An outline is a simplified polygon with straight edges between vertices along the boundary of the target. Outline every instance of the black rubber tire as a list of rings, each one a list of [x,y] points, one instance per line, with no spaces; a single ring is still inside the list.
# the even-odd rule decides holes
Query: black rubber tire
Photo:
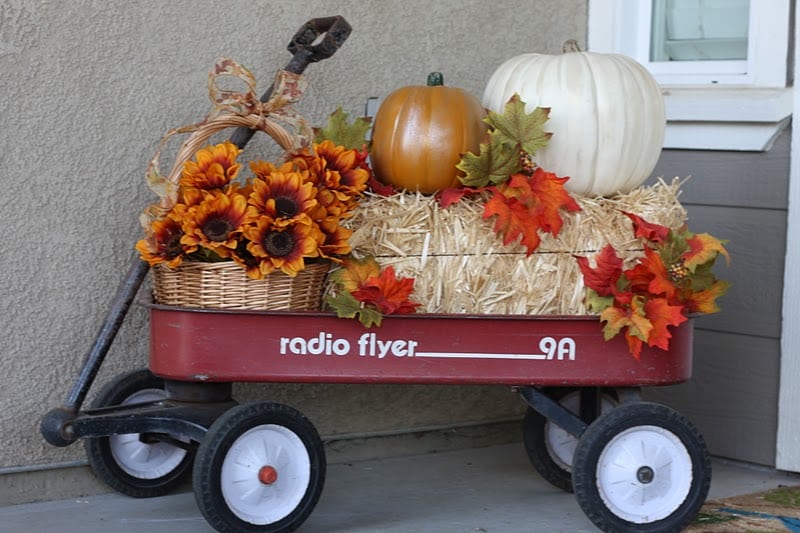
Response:
[[[572,482],[571,463],[568,464],[554,455],[553,451],[548,443],[547,434],[551,422],[537,411],[529,406],[523,420],[523,441],[526,453],[531,464],[540,476],[555,487],[567,492],[573,492]],[[580,388],[555,388],[545,390],[551,399],[561,402],[568,396],[579,392]],[[616,397],[609,392],[604,391],[603,398],[608,399],[616,403]]]
[[[695,518],[706,498],[711,480],[711,466],[708,451],[701,435],[688,419],[669,407],[655,403],[639,402],[622,405],[601,416],[589,426],[579,440],[573,460],[573,485],[577,501],[588,518],[600,529],[607,532],[679,532]],[[654,507],[642,507],[641,514],[630,520],[611,509],[607,501],[617,496],[607,496],[613,487],[600,486],[606,482],[598,479],[603,468],[624,473],[626,487],[630,490],[641,490],[643,495],[648,495],[644,488],[651,483],[661,483],[653,486],[653,491],[660,491],[660,496],[650,493],[648,502],[658,506],[657,497],[667,495],[679,501],[667,502],[658,514],[670,513],[658,519],[648,520],[647,514],[656,514]],[[602,464],[602,457],[606,451],[627,453],[632,450],[630,464],[620,468],[619,462]],[[659,459],[660,465],[642,464],[635,468],[638,460],[633,458],[636,450],[642,450],[642,456],[654,459],[660,454],[674,452],[668,464]],[[679,470],[684,459],[690,462],[690,472],[683,471],[689,486],[669,483],[681,478]],[[665,447],[662,442],[645,442],[648,435],[655,439],[670,439]],[[640,431],[640,437],[631,432]]]
[[[186,481],[191,471],[193,456],[192,451],[185,451],[185,455],[179,464],[164,474],[154,478],[139,477],[126,471],[116,459],[112,450],[112,437],[84,438],[84,445],[90,466],[96,477],[118,492],[136,498],[147,498],[161,496],[171,492]],[[164,391],[164,380],[157,377],[145,368],[119,375],[103,387],[92,404],[92,408],[99,408],[120,405],[136,394],[146,391]],[[158,443],[157,446],[177,448],[165,443]]]
[[[326,459],[322,442],[316,429],[310,421],[297,410],[286,405],[270,402],[253,402],[232,408],[214,422],[197,451],[193,473],[194,494],[199,508],[210,525],[220,532],[256,531],[261,532],[292,532],[305,521],[316,506],[324,485],[326,470]],[[299,492],[295,486],[292,497],[300,496],[299,501],[280,517],[268,517],[269,511],[284,502],[278,501],[281,496],[293,490],[277,486],[273,491],[268,485],[258,485],[262,499],[255,506],[258,511],[264,510],[264,514],[253,520],[240,516],[233,507],[239,505],[238,494],[227,492],[223,485],[223,466],[234,446],[251,446],[256,444],[256,450],[264,450],[263,454],[271,454],[273,449],[283,450],[281,456],[308,462],[308,472],[300,476],[303,480]],[[292,449],[287,452],[290,447],[282,448],[284,436],[273,437],[274,432],[285,432],[294,444]],[[255,472],[261,466],[257,458],[248,458],[247,472]],[[287,461],[292,465],[283,464],[278,470],[278,483],[281,479],[282,469],[294,467],[298,462]],[[230,459],[241,457],[234,449]],[[299,456],[291,455],[292,451],[303,453]],[[277,499],[273,506],[270,498]]]

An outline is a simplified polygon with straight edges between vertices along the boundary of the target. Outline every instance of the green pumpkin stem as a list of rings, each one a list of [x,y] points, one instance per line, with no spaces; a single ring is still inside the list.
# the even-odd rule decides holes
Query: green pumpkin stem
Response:
[[[427,78],[427,86],[443,86],[443,76],[441,72],[431,72]]]

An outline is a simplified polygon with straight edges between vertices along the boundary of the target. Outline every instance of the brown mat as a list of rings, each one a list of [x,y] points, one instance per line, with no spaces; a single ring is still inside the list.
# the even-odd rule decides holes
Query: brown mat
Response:
[[[734,533],[779,532],[800,533],[800,486],[781,486],[772,490],[710,501],[705,503],[696,519],[685,531],[692,532],[717,532]]]

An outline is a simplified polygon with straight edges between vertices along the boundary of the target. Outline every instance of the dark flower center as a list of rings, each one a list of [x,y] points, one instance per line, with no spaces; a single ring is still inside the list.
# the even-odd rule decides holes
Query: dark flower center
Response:
[[[285,196],[280,196],[275,198],[276,216],[291,218],[298,214],[299,207],[296,201],[292,198]]]
[[[210,218],[203,224],[202,229],[203,233],[210,241],[219,242],[227,240],[229,234],[234,229],[230,221],[224,218]]]
[[[177,232],[175,233],[171,233],[167,241],[164,246],[164,250],[166,258],[174,258],[180,255],[183,251],[183,249],[180,240],[183,234],[182,232]]]
[[[278,232],[274,231],[265,235],[263,241],[263,245],[266,251],[273,257],[283,257],[288,255],[295,249],[295,240],[292,234],[288,232]]]

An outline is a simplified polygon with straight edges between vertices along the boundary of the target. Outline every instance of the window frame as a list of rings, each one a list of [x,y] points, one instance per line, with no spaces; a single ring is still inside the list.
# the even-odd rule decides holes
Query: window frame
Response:
[[[634,58],[648,68],[662,87],[667,115],[667,127],[664,148],[761,151],[767,150],[780,132],[785,128],[793,108],[791,89],[787,87],[788,72],[790,19],[793,13],[791,0],[751,0],[748,39],[748,55],[745,72],[721,72],[717,61],[677,61],[671,72],[660,71],[650,64],[651,2],[643,0],[588,0],[588,51],[604,53],[620,53]],[[717,68],[703,72],[698,70],[706,67]],[[777,25],[770,20],[786,21]],[[684,72],[675,72],[682,67]]]

